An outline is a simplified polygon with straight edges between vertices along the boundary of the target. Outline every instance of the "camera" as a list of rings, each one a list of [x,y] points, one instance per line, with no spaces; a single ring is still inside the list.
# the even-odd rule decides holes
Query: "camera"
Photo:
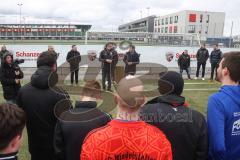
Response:
[[[13,61],[13,66],[15,71],[19,71],[20,69],[19,64],[25,63],[23,62],[26,60],[22,59],[17,59]]]

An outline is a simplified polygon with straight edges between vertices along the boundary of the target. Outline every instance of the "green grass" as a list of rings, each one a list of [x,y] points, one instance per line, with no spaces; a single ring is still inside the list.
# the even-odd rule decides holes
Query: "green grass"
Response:
[[[187,80],[185,82],[185,89],[183,95],[184,96],[185,96],[187,101],[190,105],[190,107],[194,109],[199,111],[205,115],[206,115],[206,110],[208,97],[213,93],[218,91],[220,84],[218,83],[208,83],[207,81],[195,80],[191,81]],[[27,134],[26,129],[25,129],[23,134],[24,138],[22,146],[19,153],[19,159],[22,160],[29,160],[30,158],[30,156],[28,150]],[[70,95],[72,100],[74,101],[78,99],[80,97],[77,95]],[[146,84],[145,89],[151,89],[155,88],[154,86],[150,84]],[[2,101],[4,101],[2,96],[1,94],[0,99]],[[110,113],[113,113],[114,114],[116,110],[114,110]],[[27,81],[23,82],[26,83],[26,82]]]

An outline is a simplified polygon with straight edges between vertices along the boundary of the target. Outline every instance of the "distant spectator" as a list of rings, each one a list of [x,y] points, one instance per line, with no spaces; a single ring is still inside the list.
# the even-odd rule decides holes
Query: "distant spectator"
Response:
[[[178,60],[178,67],[179,65],[181,76],[183,72],[184,69],[187,73],[188,79],[192,80],[191,79],[190,72],[190,63],[191,59],[189,53],[188,55],[188,50],[185,50],[180,56]]]
[[[51,45],[49,45],[48,48],[48,50],[42,53],[46,53],[54,55],[55,59],[57,60],[57,59],[59,55],[58,52],[57,54],[53,46]]]
[[[167,72],[160,73],[160,78],[158,82],[159,91],[161,95],[149,101],[142,110],[141,114],[142,119],[151,124],[161,129],[168,139],[172,145],[173,155],[173,160],[206,160],[208,153],[208,148],[207,125],[205,119],[203,115],[197,111],[190,109],[187,104],[185,98],[181,96],[184,86],[184,82],[181,75],[176,72],[171,71]]]
[[[210,55],[211,71],[211,76],[210,80],[212,83],[214,76],[214,71],[216,76],[215,78],[217,78],[217,69],[221,60],[222,56],[222,51],[218,48],[218,44],[216,44],[213,46],[213,50]]]
[[[117,118],[108,123],[107,125],[101,128],[96,129],[89,133],[84,142],[82,149],[81,156],[81,160],[93,160],[100,159],[98,160],[115,159],[145,159],[168,160],[172,160],[172,155],[171,146],[169,142],[161,131],[155,127],[149,125],[142,121],[139,121],[139,111],[142,106],[145,102],[145,97],[142,92],[143,92],[143,85],[141,81],[135,78],[128,78],[128,77],[121,80],[118,85],[117,93],[115,97],[115,101],[118,105],[117,110],[118,108]]]
[[[4,57],[5,55],[10,53],[6,48],[6,47],[4,44],[1,48],[0,55],[1,65],[3,63],[4,59]]]
[[[73,45],[71,51],[68,52],[66,59],[70,66],[71,78],[71,83],[73,86],[74,80],[74,74],[75,76],[75,82],[77,86],[78,83],[78,78],[79,68],[79,64],[81,61],[81,57],[80,53],[77,49],[77,46],[75,45]]]
[[[55,151],[57,155],[59,160],[79,160],[80,150],[81,150],[84,139],[88,133],[92,130],[103,126],[107,124],[111,119],[110,115],[102,112],[97,108],[97,101],[101,96],[101,85],[96,81],[87,81],[83,89],[81,94],[80,101],[77,101],[74,109],[62,113],[60,118],[56,126],[55,131],[54,143]]]
[[[7,103],[2,103],[4,104],[0,104],[0,159],[3,160],[16,160],[18,159],[17,154],[22,142],[23,135],[22,134],[26,121],[26,117],[24,111],[15,105]]]
[[[67,94],[59,88],[55,86],[58,81],[58,77],[56,71],[56,60],[53,54],[43,53],[37,59],[37,68],[36,72],[32,75],[30,83],[26,84],[20,89],[17,100],[19,107],[23,108],[26,113],[27,117],[27,127],[28,137],[29,151],[31,155],[31,160],[51,160],[55,159],[53,144],[54,129],[57,121],[57,119],[54,114],[54,108],[57,103],[58,102],[66,98],[69,98]]]
[[[202,67],[202,80],[205,80],[205,73],[206,63],[209,57],[209,53],[207,49],[205,48],[205,44],[202,44],[200,49],[198,51],[196,56],[197,60],[197,68],[196,75],[195,79],[198,79],[199,75],[200,68]]]
[[[123,60],[125,64],[125,73],[126,77],[128,75],[135,75],[136,73],[136,65],[140,63],[139,56],[140,55],[136,52],[135,47],[134,45],[130,45],[129,50],[125,55]]]
[[[222,85],[220,91],[216,93],[209,97],[208,104],[208,109],[207,116],[208,122],[209,144],[209,160],[239,160],[240,156],[240,95],[240,84],[239,86],[240,78],[240,52],[229,52],[231,53],[224,54],[222,59],[217,70],[217,78]]]

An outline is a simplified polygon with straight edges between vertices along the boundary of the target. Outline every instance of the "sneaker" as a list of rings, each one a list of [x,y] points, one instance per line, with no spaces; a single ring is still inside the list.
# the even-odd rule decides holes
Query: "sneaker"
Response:
[[[206,78],[202,78],[203,82],[205,79]]]
[[[196,80],[199,78],[197,77],[193,78]]]

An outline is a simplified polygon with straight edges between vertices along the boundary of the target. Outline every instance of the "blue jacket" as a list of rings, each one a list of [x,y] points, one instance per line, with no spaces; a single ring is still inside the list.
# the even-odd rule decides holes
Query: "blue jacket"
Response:
[[[209,99],[208,104],[208,121],[209,147],[209,160],[240,160],[240,85],[238,86],[223,86],[218,93],[213,94]]]

